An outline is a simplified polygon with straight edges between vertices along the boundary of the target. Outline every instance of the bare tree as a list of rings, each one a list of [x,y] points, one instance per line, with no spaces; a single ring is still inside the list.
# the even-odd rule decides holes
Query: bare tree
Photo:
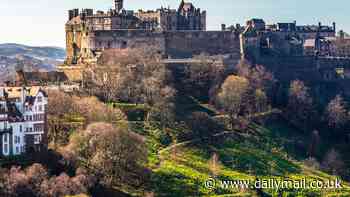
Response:
[[[334,149],[332,149],[328,151],[322,163],[322,168],[329,172],[330,172],[334,175],[344,175],[345,172],[344,171],[345,165],[342,159],[340,154]]]
[[[70,147],[75,153],[81,164],[87,168],[90,174],[92,174],[99,179],[100,183],[109,186],[120,186],[120,183],[125,183],[130,185],[139,186],[144,183],[144,166],[147,161],[147,149],[143,137],[121,128],[115,128],[113,125],[104,123],[96,123],[88,126],[86,130],[82,130],[72,138]]]
[[[223,61],[220,57],[212,57],[204,55],[200,55],[193,58],[198,61],[185,66],[185,72],[186,78],[184,81],[184,87],[187,93],[201,99],[213,99],[217,92],[220,87],[219,86],[225,78],[225,67]]]
[[[334,129],[338,129],[343,127],[347,122],[349,119],[348,114],[346,108],[346,103],[343,98],[339,95],[338,95],[332,100],[331,100],[326,109],[325,113],[326,119],[327,117],[328,126]]]
[[[106,101],[121,101],[138,103],[141,102],[145,102],[145,99],[152,99],[153,93],[163,86],[165,81],[167,78],[166,66],[160,61],[160,54],[151,48],[147,49],[139,48],[140,49],[116,50],[108,50],[104,51],[98,62],[98,64],[89,68],[85,73],[86,79],[86,86],[92,94],[96,95],[102,98]]]
[[[49,141],[53,143],[55,149],[56,149],[58,144],[64,141],[68,141],[68,135],[66,131],[66,129],[64,125],[64,118],[68,116],[73,113],[74,110],[73,99],[72,97],[62,92],[58,91],[49,91],[48,93],[48,97],[49,99],[47,111],[48,111],[48,135]]]
[[[220,164],[219,155],[217,153],[213,153],[209,162],[209,167],[211,172],[214,177],[218,176],[220,172]]]
[[[187,125],[191,131],[190,132],[188,137],[189,139],[198,138],[204,141],[205,140],[210,142],[213,137],[213,135],[218,133],[223,130],[223,126],[221,124],[204,112],[193,112],[186,122]]]
[[[49,138],[49,141],[53,143],[55,148],[57,148],[57,145],[64,144],[68,143],[70,134],[70,130],[77,129],[76,127],[69,125],[69,120],[74,117],[82,118],[83,124],[82,126],[87,125],[93,122],[103,121],[106,122],[114,123],[120,120],[125,120],[126,118],[125,114],[119,109],[114,108],[105,104],[100,101],[95,97],[84,97],[72,96],[68,95],[63,92],[55,91],[49,91],[48,118],[48,124],[49,130],[48,134]]]
[[[312,133],[310,146],[309,147],[308,153],[310,157],[312,157],[316,156],[316,154],[318,150],[320,144],[321,138],[319,132],[320,131],[314,130]]]
[[[94,97],[75,97],[73,101],[74,113],[84,117],[86,125],[95,122],[105,121],[104,122],[114,123],[121,120],[125,120],[126,118],[125,114],[119,109],[109,106],[98,100],[98,98]]]
[[[312,119],[313,119],[312,115],[314,112],[313,100],[310,94],[309,93],[309,88],[302,81],[298,80],[295,80],[291,82],[289,90],[288,104],[287,107],[288,111],[288,115],[292,123],[299,125],[303,127],[303,129],[306,129],[307,125],[311,125],[312,123]]]
[[[264,66],[260,65],[256,65],[254,66],[250,64],[247,60],[242,60],[237,64],[236,68],[239,76],[241,76],[247,78],[250,82],[251,87],[252,85],[252,89],[260,89],[265,91],[269,89],[273,84],[276,81],[272,73],[267,70]]]
[[[13,197],[59,197],[69,195],[88,194],[88,191],[93,185],[92,179],[89,176],[77,173],[77,176],[73,177],[70,177],[64,173],[57,177],[54,176],[50,178],[46,169],[40,164],[34,164],[23,171],[20,167],[13,167],[7,171],[3,171],[0,175],[1,184],[0,185],[1,190],[0,193],[2,196]]]
[[[47,180],[49,175],[48,174],[47,170],[40,164],[33,164],[32,166],[28,167],[25,171],[26,175],[28,179],[29,186],[34,193],[40,193],[41,184],[46,180]]]
[[[233,128],[234,124],[234,120],[236,120],[242,112],[247,92],[248,92],[249,84],[248,80],[246,78],[232,75],[226,79],[221,88],[221,91],[218,96],[219,102],[225,112],[228,114],[232,128]]]

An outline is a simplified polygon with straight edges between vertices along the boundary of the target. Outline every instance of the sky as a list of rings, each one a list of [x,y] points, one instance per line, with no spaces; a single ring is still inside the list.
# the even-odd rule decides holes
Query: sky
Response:
[[[326,1],[316,0],[187,0],[192,2],[197,7],[207,10],[207,30],[220,30],[222,22],[228,25],[239,23],[244,24],[247,19],[254,18],[263,18],[268,24],[279,22],[293,22],[295,19],[299,25],[304,24],[316,24],[320,21],[324,24],[331,25],[333,21],[337,23],[337,30],[342,29],[350,33],[349,11],[350,1],[345,0]],[[68,17],[68,10],[74,8],[92,8],[102,10],[106,10],[113,7],[113,0],[0,0],[0,43],[17,43],[35,46],[54,46],[65,47],[65,37],[64,26]],[[141,8],[145,10],[158,8],[162,6],[165,7],[177,8],[181,0],[125,0],[124,7],[129,10],[137,10]]]

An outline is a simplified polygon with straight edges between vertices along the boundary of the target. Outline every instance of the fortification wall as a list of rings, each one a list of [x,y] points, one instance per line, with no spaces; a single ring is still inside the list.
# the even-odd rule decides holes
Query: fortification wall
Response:
[[[333,81],[331,82],[341,81],[345,79],[350,79],[350,59],[340,58],[332,58],[308,56],[298,56],[294,57],[263,57],[259,59],[256,63],[266,66],[270,70],[282,81],[288,81],[296,79],[316,83],[324,81]]]
[[[157,32],[141,30],[118,30],[116,31],[96,31],[91,35],[86,40],[88,48],[95,49],[104,49],[113,48],[117,49],[124,48],[147,48],[152,47],[159,50],[159,51],[164,52],[165,50],[165,40],[163,32]]]
[[[240,54],[240,46],[239,37],[233,33],[228,31],[178,31],[162,32],[142,30],[120,30],[112,31],[95,31],[85,38],[82,45],[86,48],[95,49],[120,48],[147,48],[151,47],[157,49],[165,55],[174,58],[192,57],[193,55],[197,55],[203,53],[207,53],[211,55],[222,54]]]
[[[319,58],[319,67],[322,69],[326,69],[339,67],[350,68],[350,58]]]
[[[83,35],[80,27],[79,26],[75,26],[67,25],[66,28],[66,60],[67,62],[71,62],[74,56],[75,55],[79,55],[77,54],[81,52],[80,51],[82,44],[82,39]]]
[[[305,81],[313,81],[322,80],[322,75],[319,71],[317,67],[317,59],[314,57],[300,56],[295,57],[262,57],[255,63],[263,65],[269,69],[280,81],[286,81],[286,82],[297,79]]]
[[[166,54],[174,58],[189,57],[203,53],[207,53],[211,55],[232,53],[233,54],[239,54],[240,52],[239,36],[229,31],[171,31],[165,32],[166,50]]]

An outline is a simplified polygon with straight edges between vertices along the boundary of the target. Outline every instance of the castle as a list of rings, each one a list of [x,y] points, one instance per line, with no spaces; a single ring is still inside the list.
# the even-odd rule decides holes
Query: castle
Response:
[[[66,24],[66,47],[67,53],[66,64],[78,64],[91,63],[95,61],[104,49],[121,49],[139,47],[150,47],[157,48],[164,56],[173,57],[186,57],[203,52],[214,53],[230,53],[240,49],[233,47],[238,44],[239,36],[231,32],[219,31],[206,31],[206,11],[202,11],[191,3],[182,0],[178,9],[162,8],[156,10],[148,11],[139,10],[138,12],[123,9],[123,0],[115,0],[114,8],[106,12],[98,11],[96,13],[91,9],[84,9],[80,12],[79,9],[69,10],[68,22]]]
[[[46,93],[39,87],[34,86],[29,88],[23,87],[0,87],[0,157],[5,156],[14,156],[37,151],[40,151],[47,147],[47,133],[46,118],[48,99]]]
[[[83,78],[81,70],[87,65],[96,63],[104,50],[113,49],[144,48],[152,47],[162,54],[164,59],[174,59],[189,58],[204,53],[209,55],[228,54],[235,62],[242,58],[246,58],[254,63],[268,64],[267,60],[275,58],[285,58],[292,57],[292,62],[296,59],[311,59],[318,57],[337,56],[339,52],[335,45],[338,41],[336,37],[336,24],[334,23],[330,26],[321,25],[299,25],[295,22],[289,23],[266,24],[263,19],[251,19],[244,25],[237,24],[227,27],[222,23],[220,31],[206,31],[206,11],[196,8],[192,3],[181,1],[178,9],[162,8],[156,10],[146,11],[140,10],[136,12],[124,9],[124,0],[114,0],[114,8],[106,12],[100,11],[95,12],[91,9],[77,9],[69,10],[68,20],[65,27],[66,31],[66,43],[67,57],[63,66],[59,67],[72,81],[78,81]],[[315,66],[319,62],[313,61]]]
[[[259,59],[260,56],[273,54],[275,55],[287,57],[296,56],[327,56],[336,55],[334,42],[336,39],[336,24],[334,23],[330,26],[325,26],[320,23],[317,25],[306,25],[298,26],[296,22],[290,23],[280,23],[269,25],[267,25],[263,19],[253,19],[248,21],[244,30],[240,36],[240,42],[241,54],[249,59],[254,60]]]

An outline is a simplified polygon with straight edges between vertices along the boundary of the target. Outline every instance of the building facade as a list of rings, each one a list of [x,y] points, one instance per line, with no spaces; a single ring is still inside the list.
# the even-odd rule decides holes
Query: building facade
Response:
[[[270,25],[266,25],[263,19],[252,19],[247,22],[245,29],[240,36],[241,52],[242,56],[255,60],[265,55],[282,56],[286,57],[291,56],[329,56],[334,54],[335,48],[333,40],[336,40],[336,24],[334,23],[330,26],[325,26],[320,23],[317,25],[297,25],[296,20],[292,23],[279,23]]]
[[[66,47],[67,53],[66,64],[74,64],[78,63],[80,58],[88,59],[95,56],[104,49],[120,49],[132,47],[134,42],[137,46],[144,42],[147,45],[153,44],[164,47],[159,49],[164,52],[165,42],[162,46],[162,42],[166,40],[164,32],[183,31],[206,31],[206,11],[202,11],[191,3],[182,0],[178,9],[162,8],[155,10],[150,10],[146,11],[142,10],[135,12],[131,10],[125,10],[123,7],[123,0],[115,0],[114,8],[106,12],[100,11],[94,12],[93,9],[84,9],[81,11],[78,9],[69,10],[69,19],[66,25]],[[130,40],[124,37],[130,37]],[[135,34],[138,36],[133,37]]]
[[[44,150],[47,146],[47,130],[46,121],[48,98],[45,92],[39,87],[1,87],[0,90],[0,157],[13,156]]]

